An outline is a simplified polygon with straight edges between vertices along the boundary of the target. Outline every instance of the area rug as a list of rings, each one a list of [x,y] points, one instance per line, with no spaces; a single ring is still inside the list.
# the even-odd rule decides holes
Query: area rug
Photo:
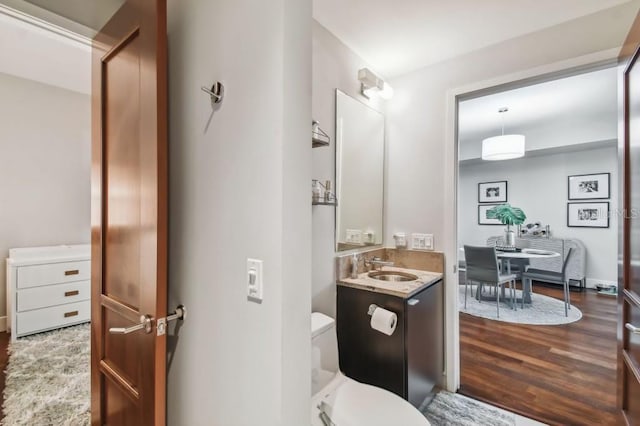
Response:
[[[533,325],[558,325],[567,324],[578,321],[582,318],[582,312],[576,307],[572,305],[566,317],[564,311],[564,301],[536,293],[532,293],[532,304],[525,304],[524,310],[519,303],[516,311],[512,310],[506,303],[501,302],[500,311],[500,318],[497,317],[496,301],[482,301],[481,303],[474,298],[475,286],[469,286],[467,296],[467,307],[465,310],[464,293],[465,285],[459,285],[459,297],[458,301],[459,311],[471,315],[488,319],[506,322]],[[517,290],[517,297],[521,297],[521,291]]]
[[[491,406],[464,396],[444,391],[439,391],[431,401],[421,408],[422,412],[429,421],[432,426],[447,426],[451,425],[462,426],[514,426],[516,423],[515,415],[506,411]]]
[[[6,426],[27,425],[52,425],[77,426],[90,425],[90,324],[75,326],[21,338],[17,342],[9,344],[9,359],[6,374],[3,409],[5,416],[1,423]]]

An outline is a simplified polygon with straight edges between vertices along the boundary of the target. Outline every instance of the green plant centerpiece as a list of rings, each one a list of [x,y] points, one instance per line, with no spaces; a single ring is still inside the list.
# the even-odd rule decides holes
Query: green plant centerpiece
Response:
[[[487,210],[486,215],[487,219],[497,219],[503,224],[507,226],[505,237],[506,246],[515,246],[515,233],[511,229],[512,225],[522,225],[526,219],[526,216],[522,209],[512,206],[508,203],[504,203]]]

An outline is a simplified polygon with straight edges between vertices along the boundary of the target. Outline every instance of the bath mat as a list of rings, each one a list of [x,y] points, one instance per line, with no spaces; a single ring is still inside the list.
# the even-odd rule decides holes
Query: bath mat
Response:
[[[508,412],[464,396],[444,391],[440,391],[435,395],[431,401],[425,402],[421,408],[421,411],[433,426],[514,426],[517,422],[514,414]]]

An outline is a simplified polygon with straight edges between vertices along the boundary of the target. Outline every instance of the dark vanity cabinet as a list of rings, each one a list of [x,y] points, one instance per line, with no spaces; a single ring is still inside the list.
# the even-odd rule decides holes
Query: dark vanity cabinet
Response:
[[[432,391],[434,386],[443,384],[444,352],[444,297],[441,279],[406,298],[342,285],[337,286],[337,331],[341,371],[353,379],[389,390],[409,401],[413,405],[418,407]],[[371,303],[396,313],[398,317],[398,323],[395,331],[390,337],[371,328],[368,310]]]

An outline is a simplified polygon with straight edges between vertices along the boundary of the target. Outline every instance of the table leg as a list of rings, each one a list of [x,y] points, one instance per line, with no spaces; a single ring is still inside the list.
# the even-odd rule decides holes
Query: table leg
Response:
[[[532,281],[529,279],[524,279],[523,277],[522,281],[523,289],[523,295],[524,303],[526,304],[530,304],[532,303],[531,296],[531,289]]]
[[[511,275],[511,262],[509,258],[504,259],[504,260],[506,263],[506,275]],[[504,286],[504,284],[501,288],[502,296],[503,300],[506,300],[506,290]],[[512,301],[511,301],[512,303],[514,302]]]

